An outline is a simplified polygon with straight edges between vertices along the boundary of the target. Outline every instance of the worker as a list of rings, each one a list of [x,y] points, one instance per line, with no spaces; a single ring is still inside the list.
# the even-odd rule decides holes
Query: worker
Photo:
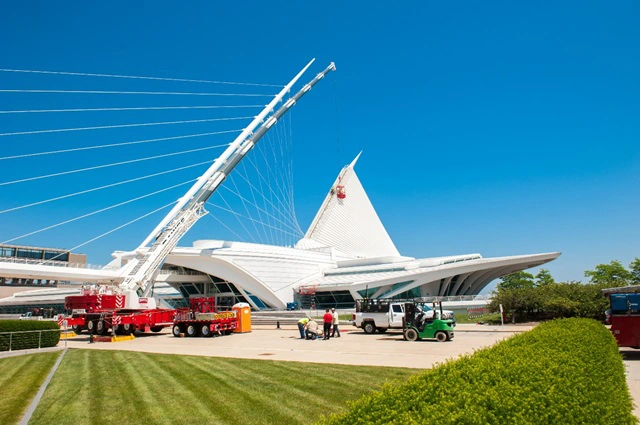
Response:
[[[305,339],[306,335],[305,334],[305,329],[307,322],[308,324],[309,318],[307,317],[303,317],[305,318],[300,319],[297,323],[300,334],[301,339]]]
[[[318,324],[315,320],[311,319],[309,319],[305,326],[306,332],[306,337],[307,339],[316,340],[318,336]]]
[[[336,307],[332,308],[332,320],[333,328],[332,332],[331,337],[336,337],[336,333],[337,333],[337,337],[340,337],[340,332],[338,327],[339,325],[339,316],[335,308]]]
[[[333,316],[329,308],[326,308],[325,314],[323,316],[323,340],[327,340],[330,338],[330,334],[333,321]]]

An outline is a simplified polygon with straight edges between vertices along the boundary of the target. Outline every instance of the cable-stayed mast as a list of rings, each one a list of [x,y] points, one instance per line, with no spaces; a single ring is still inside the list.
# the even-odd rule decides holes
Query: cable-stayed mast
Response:
[[[145,296],[150,293],[152,281],[168,255],[175,247],[182,236],[206,213],[204,205],[234,168],[281,117],[320,80],[329,72],[335,70],[335,65],[332,63],[312,80],[304,86],[265,121],[263,121],[313,62],[313,59],[296,75],[214,162],[211,166],[196,182],[167,215],[145,239],[138,248],[138,255],[122,271],[123,280],[119,288],[127,293],[127,308],[155,308],[155,302],[146,301],[148,305],[140,305],[134,293]],[[252,134],[253,130],[262,122],[261,126]],[[148,244],[155,238],[153,244],[147,249]]]

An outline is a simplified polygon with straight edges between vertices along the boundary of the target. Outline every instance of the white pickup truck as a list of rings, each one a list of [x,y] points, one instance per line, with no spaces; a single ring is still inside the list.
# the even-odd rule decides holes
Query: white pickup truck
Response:
[[[353,324],[358,328],[362,328],[366,334],[373,334],[377,331],[383,333],[390,329],[403,329],[404,307],[405,302],[380,299],[363,299],[356,301],[356,312],[353,316]],[[426,319],[433,318],[435,313],[439,315],[439,309],[436,313],[426,302],[420,304]],[[453,311],[447,310],[442,310],[443,315],[442,319],[452,319],[455,327],[455,317]]]

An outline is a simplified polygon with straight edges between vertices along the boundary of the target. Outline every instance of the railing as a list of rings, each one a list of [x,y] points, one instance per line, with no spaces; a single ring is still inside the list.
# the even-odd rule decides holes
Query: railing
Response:
[[[58,267],[66,267],[88,269],[98,270],[102,270],[104,267],[100,265],[96,265],[84,263],[72,263],[64,261],[51,260],[35,259],[26,258],[8,257],[0,257],[0,262],[5,262],[23,264],[30,264],[51,266]]]
[[[458,301],[474,301],[487,300],[491,300],[491,295],[464,295],[460,296],[442,296],[424,297],[420,298],[426,302],[437,301],[447,302]]]
[[[201,272],[193,270],[164,270],[160,269],[159,274],[164,275],[206,275],[206,273]]]
[[[59,329],[46,329],[44,330],[23,331],[9,332],[0,332],[0,338],[4,335],[9,335],[9,352],[11,352],[13,348],[14,335],[21,334],[34,333],[38,332],[38,350],[42,349],[41,348],[42,340],[42,332],[56,332],[60,333],[62,331]]]

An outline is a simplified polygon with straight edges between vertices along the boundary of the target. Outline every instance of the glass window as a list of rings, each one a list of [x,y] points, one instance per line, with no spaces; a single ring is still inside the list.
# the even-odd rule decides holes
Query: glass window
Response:
[[[15,249],[13,248],[0,248],[0,256],[11,257],[15,256]]]
[[[395,313],[402,313],[402,308],[401,306],[396,304],[392,306],[394,314]]]
[[[20,247],[17,251],[17,257],[23,258],[38,259],[42,259],[43,257],[43,251],[41,250],[25,249],[20,249]]]
[[[64,261],[68,261],[69,256],[68,252],[54,251],[46,251],[45,250],[44,255],[45,260]]]

